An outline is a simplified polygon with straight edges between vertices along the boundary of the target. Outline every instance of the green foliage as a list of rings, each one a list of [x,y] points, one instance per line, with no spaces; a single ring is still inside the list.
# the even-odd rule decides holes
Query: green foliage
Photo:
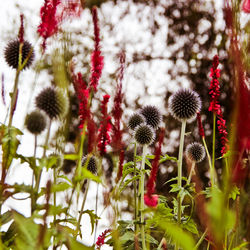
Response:
[[[95,214],[93,210],[86,210],[82,212],[82,214],[86,214],[85,213],[89,215],[91,223],[92,229],[91,233],[93,233],[94,228],[95,224],[100,218],[101,217],[99,217]]]

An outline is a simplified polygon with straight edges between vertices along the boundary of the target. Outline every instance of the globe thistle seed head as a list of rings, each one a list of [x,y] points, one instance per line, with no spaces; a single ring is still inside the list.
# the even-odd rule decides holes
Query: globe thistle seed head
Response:
[[[29,132],[36,135],[39,134],[45,129],[46,125],[46,120],[44,116],[41,112],[37,111],[34,111],[32,112],[26,116],[25,122],[25,126],[26,126]]]
[[[180,89],[180,90],[173,94],[169,99],[169,105],[170,111],[173,117],[180,121],[187,120],[189,120],[195,117],[197,112],[199,112],[201,108],[201,101],[199,95],[194,91],[187,89]]]
[[[146,123],[154,128],[154,129],[158,127],[161,121],[162,117],[160,113],[160,112],[156,106],[150,105],[148,105],[144,107],[140,110],[140,112],[146,120]]]
[[[8,65],[13,68],[16,69],[18,68],[19,54],[19,49],[20,43],[18,39],[14,40],[13,40],[8,43],[5,49],[4,54],[5,59]],[[22,52],[22,64],[28,56],[32,48],[32,46],[28,41],[24,41],[23,43]],[[32,49],[32,52],[27,62],[24,67],[24,69],[30,67],[34,59],[34,52]]]
[[[134,137],[137,143],[141,144],[142,145],[149,145],[154,141],[155,137],[155,133],[152,127],[146,124],[141,124],[135,128]]]
[[[83,156],[82,162],[82,166],[84,166],[88,160],[87,171],[88,169],[91,173],[96,174],[97,174],[97,161],[95,157],[93,156],[92,156],[89,158],[85,156],[84,158]]]
[[[189,144],[186,149],[186,154],[189,160],[193,161],[197,163],[202,161],[205,157],[205,150],[202,144],[198,143],[199,142],[195,142],[190,144]]]
[[[135,130],[136,127],[141,124],[145,122],[145,121],[144,117],[140,114],[139,113],[135,113],[131,115],[128,122],[128,126],[131,130]]]
[[[50,87],[49,87],[45,89],[36,97],[36,107],[42,110],[48,115],[50,119],[55,119],[59,117],[63,117],[67,112],[68,108],[68,100],[64,95],[62,91],[58,89]]]

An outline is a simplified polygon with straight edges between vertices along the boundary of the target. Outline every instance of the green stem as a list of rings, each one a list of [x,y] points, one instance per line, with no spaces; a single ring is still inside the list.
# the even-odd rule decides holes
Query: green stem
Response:
[[[195,246],[195,249],[198,249],[200,245],[205,238],[207,233],[207,229],[206,228],[205,232],[204,232]]]
[[[35,205],[34,198],[34,189],[33,189],[35,177],[34,171],[36,170],[33,170],[32,178],[32,182],[31,187],[32,185],[31,202],[31,215],[34,210]],[[34,138],[34,151],[33,155],[35,163],[36,163],[36,157],[37,141],[37,135],[35,135]]]
[[[179,147],[178,164],[178,171],[177,184],[180,191],[182,187],[182,162],[183,156],[184,140],[186,124],[186,120],[184,120],[183,119],[181,128],[180,143]],[[181,206],[182,201],[180,195],[178,195],[177,200],[178,205],[177,210],[177,222],[179,226],[181,223]],[[177,243],[175,246],[175,250],[179,249],[179,247]]]
[[[142,161],[141,168],[140,191],[140,213],[141,211],[140,216],[141,231],[142,249],[145,250],[146,250],[145,232],[144,219],[144,182],[145,162],[147,149],[147,145],[145,145],[143,146]]]
[[[78,220],[77,225],[78,230],[80,231],[80,225],[83,212],[87,197],[89,186],[90,180],[88,179],[87,181],[87,185],[86,190],[85,190],[83,199],[80,212]]]
[[[37,170],[39,171],[38,176],[36,181],[35,190],[35,194],[34,205],[36,204],[38,197],[39,188],[41,180],[42,170],[42,169]],[[52,121],[50,118],[49,125],[47,133],[45,140],[44,148],[43,153],[42,159],[43,158],[45,158],[48,145],[48,144],[50,133]],[[32,209],[32,213],[34,212],[35,208],[34,206]]]
[[[135,206],[134,215],[134,219],[136,223],[135,224],[134,231],[135,229],[135,233],[137,236],[138,228],[137,220],[138,218],[138,210],[137,193],[137,180],[134,180],[133,184],[134,190],[134,208]],[[137,175],[136,170],[137,170],[136,167],[136,162],[137,148],[137,144],[135,141],[134,152],[134,178]]]
[[[210,154],[209,153],[205,139],[205,137],[202,138],[203,144],[204,145],[208,160],[209,165],[210,173],[211,186],[213,187],[215,184],[217,179],[215,170],[212,165],[211,158]]]
[[[95,213],[97,216],[98,210],[98,199],[99,187],[99,183],[97,183],[96,199],[95,208]],[[93,245],[94,243],[95,245],[97,232],[98,220],[96,220],[95,227],[94,238],[94,240]]]
[[[193,174],[195,166],[195,162],[192,162],[192,164],[191,168],[187,182],[187,185],[189,185],[191,181],[191,178]]]

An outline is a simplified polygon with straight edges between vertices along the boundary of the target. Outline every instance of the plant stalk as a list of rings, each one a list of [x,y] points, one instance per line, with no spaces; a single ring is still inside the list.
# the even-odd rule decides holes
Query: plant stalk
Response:
[[[142,249],[145,250],[146,250],[145,232],[144,217],[144,181],[145,173],[144,175],[145,169],[145,162],[147,149],[147,145],[145,145],[143,146],[142,161],[141,168],[140,191],[140,213],[141,211],[140,216],[141,231]]]

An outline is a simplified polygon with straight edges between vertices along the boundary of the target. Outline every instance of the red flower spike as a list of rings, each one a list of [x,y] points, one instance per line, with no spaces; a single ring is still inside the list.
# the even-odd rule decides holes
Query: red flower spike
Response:
[[[104,94],[103,99],[101,106],[102,119],[100,127],[98,131],[99,131],[98,138],[98,148],[101,156],[105,154],[106,152],[106,147],[110,142],[110,137],[109,133],[111,129],[111,117],[108,115],[107,110],[107,104],[109,100],[110,96],[109,95],[105,95]]]
[[[79,103],[79,111],[80,123],[79,128],[83,129],[84,122],[88,119],[90,115],[90,111],[88,106],[89,90],[87,89],[87,85],[83,80],[81,72],[76,75],[73,72],[72,78],[75,91],[76,92]],[[72,69],[71,69],[72,71],[74,70]]]
[[[215,55],[213,59],[213,65],[211,69],[210,77],[212,78],[210,86],[210,93],[209,91],[210,97],[210,102],[209,111],[216,113],[218,119],[217,124],[218,129],[220,134],[220,141],[222,146],[221,151],[222,156],[226,153],[227,149],[227,145],[228,141],[227,136],[228,134],[226,130],[226,122],[223,118],[223,116],[220,104],[219,105],[218,99],[220,95],[220,88],[218,79],[220,76],[220,70],[217,68],[219,64],[219,59],[218,55]]]
[[[106,229],[102,234],[98,236],[96,243],[97,250],[98,249],[100,249],[102,245],[106,244],[105,243],[104,240],[105,242],[105,238],[110,231],[111,233],[111,229]]]
[[[148,206],[153,208],[157,207],[158,203],[158,195],[154,194],[156,195],[148,195],[147,192],[144,196],[144,203]]]
[[[117,181],[119,181],[123,174],[123,164],[125,156],[125,151],[123,150],[120,151],[119,162],[119,167],[117,177]]]
[[[93,7],[92,11],[92,15],[94,26],[94,43],[95,41],[94,51],[92,52],[91,59],[91,69],[90,86],[96,93],[97,89],[97,86],[100,78],[102,74],[102,70],[104,65],[104,59],[102,55],[101,56],[100,45],[100,38],[97,12],[97,8],[95,7]]]
[[[43,36],[43,45],[42,43],[43,52],[45,51],[46,47],[46,42],[47,38],[48,38],[57,32],[59,24],[59,21],[56,15],[57,8],[60,3],[60,0],[45,0],[44,3],[44,4],[40,11],[41,21],[40,25],[38,27],[37,31],[42,38]]]
[[[153,194],[155,191],[155,185],[158,169],[161,152],[161,147],[164,139],[165,129],[163,128],[161,128],[159,137],[158,144],[156,147],[155,152],[155,157],[152,163],[152,167],[149,179],[147,183],[147,192],[144,196],[144,201],[147,206],[152,207],[156,207],[158,203],[158,195],[153,195]]]
[[[250,0],[243,0],[242,7],[242,11],[248,14],[250,13]]]
[[[118,76],[119,82],[117,88],[116,94],[114,100],[114,106],[112,112],[113,117],[114,119],[114,123],[112,129],[112,141],[111,143],[113,147],[114,151],[119,151],[123,148],[124,144],[122,141],[122,132],[120,128],[120,123],[123,111],[121,106],[123,98],[122,87],[122,82],[124,74],[125,57],[125,53],[121,51],[120,56],[120,61],[119,78]]]
[[[200,136],[203,138],[205,137],[204,129],[202,124],[201,119],[200,112],[197,112],[197,120],[199,131]]]
[[[23,18],[23,14],[21,14],[20,17],[20,22],[21,24],[20,25],[18,37],[19,38],[19,42],[20,44],[24,42],[24,31]]]

